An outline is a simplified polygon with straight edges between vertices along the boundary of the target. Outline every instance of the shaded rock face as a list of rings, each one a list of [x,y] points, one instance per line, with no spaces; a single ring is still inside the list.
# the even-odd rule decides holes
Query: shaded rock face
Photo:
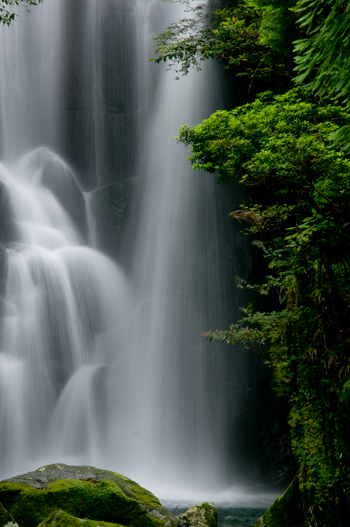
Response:
[[[127,478],[113,472],[97,469],[93,467],[78,467],[56,464],[41,468],[36,471],[2,481],[0,485],[0,501],[8,514],[8,518],[14,520],[21,527],[33,527],[49,525],[66,526],[81,525],[83,520],[90,520],[83,523],[88,527],[123,525],[133,527],[176,527],[179,521],[168,511],[164,508],[153,494]]]
[[[95,225],[95,231],[94,235],[98,243],[99,248],[108,254],[115,256],[120,252],[120,239],[125,221],[131,194],[134,189],[134,182],[126,181],[121,182],[89,192],[90,212],[93,218],[99,218]]]
[[[85,201],[83,195],[74,178],[73,172],[55,156],[47,155],[43,167],[41,178],[42,185],[52,192],[60,203],[65,209],[73,220],[82,235],[86,235],[86,220]]]
[[[0,243],[5,244],[12,240],[16,239],[16,228],[14,224],[11,212],[11,208],[10,201],[9,192],[5,184],[0,180]],[[1,256],[1,262],[3,262],[3,258]],[[1,272],[3,270],[1,266]]]
[[[135,130],[138,105],[136,93],[135,64],[136,60],[135,37],[136,32],[134,7],[134,0],[109,0],[93,3],[82,0],[68,0],[67,18],[65,23],[66,35],[64,82],[62,121],[63,150],[70,163],[79,170],[85,189],[89,190],[113,184],[123,179],[128,179],[134,168],[135,152]]]
[[[10,206],[9,195],[5,185],[0,181],[0,317],[4,316],[5,309],[4,296],[6,285],[7,261],[7,254],[6,243],[14,236],[15,230],[11,215]],[[1,523],[0,519],[0,527],[2,527]]]
[[[93,2],[85,0],[64,0],[67,6],[65,24],[65,42],[62,59],[62,78],[63,82],[61,116],[61,153],[73,168],[79,179],[79,187],[91,194],[92,207],[96,215],[96,247],[114,257],[119,255],[119,247],[126,215],[121,218],[122,210],[116,211],[114,203],[123,201],[121,208],[125,208],[125,190],[126,182],[135,177],[135,168],[139,144],[139,106],[137,74],[137,51],[136,47],[137,23],[134,0],[106,0],[102,2]],[[129,203],[129,193],[126,198]]]

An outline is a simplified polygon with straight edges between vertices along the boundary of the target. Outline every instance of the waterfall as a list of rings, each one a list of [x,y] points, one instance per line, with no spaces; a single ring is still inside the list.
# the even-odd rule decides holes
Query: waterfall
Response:
[[[192,173],[185,149],[173,140],[181,124],[195,125],[217,108],[220,95],[214,65],[177,82],[162,66],[150,65],[151,37],[182,15],[181,7],[152,0],[44,0],[43,4],[22,15],[8,28],[1,28],[0,130],[1,144],[0,255],[2,259],[0,351],[0,477],[12,476],[51,462],[95,465],[120,472],[161,493],[201,489],[218,489],[235,480],[231,465],[224,459],[227,451],[228,412],[234,413],[235,403],[227,383],[240,387],[248,376],[245,360],[221,351],[200,339],[201,331],[228,324],[233,311],[224,314],[225,280],[215,181],[207,175]],[[123,217],[117,225],[112,227],[97,215],[106,196],[114,198],[106,216]],[[100,251],[104,235],[118,257],[117,261]],[[134,189],[129,198],[128,212],[116,198],[128,187]]]
[[[216,404],[208,384],[211,375],[215,376],[222,366],[220,355],[216,357],[217,364],[213,364],[213,357],[208,354],[208,347],[200,338],[201,331],[209,324],[217,324],[220,319],[222,286],[215,264],[218,260],[217,233],[215,202],[215,181],[200,174],[194,174],[187,160],[188,152],[173,139],[177,129],[184,123],[196,124],[211,112],[216,89],[211,77],[213,73],[208,67],[201,75],[192,74],[178,82],[174,82],[174,74],[155,70],[155,66],[148,62],[152,49],[151,37],[170,23],[169,16],[178,19],[184,14],[179,6],[172,10],[158,2],[141,0],[135,4],[139,27],[137,47],[143,51],[138,63],[138,70],[142,80],[138,95],[144,106],[141,150],[136,173],[142,176],[140,198],[134,205],[132,215],[137,214],[138,222],[134,234],[134,251],[132,255],[130,277],[135,289],[138,303],[138,319],[130,346],[132,370],[125,400],[139,400],[142,405],[139,412],[130,412],[126,404],[122,431],[127,434],[121,441],[126,471],[134,459],[137,469],[134,474],[141,480],[147,475],[155,488],[160,474],[166,474],[162,486],[174,482],[198,484],[210,478],[212,483],[221,467],[222,441],[224,435],[219,416],[224,409]],[[160,74],[155,82],[154,74]]]

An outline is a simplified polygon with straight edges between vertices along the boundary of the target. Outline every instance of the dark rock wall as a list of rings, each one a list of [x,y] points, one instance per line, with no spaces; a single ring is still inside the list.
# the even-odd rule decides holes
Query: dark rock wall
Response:
[[[133,0],[102,0],[96,3],[85,0],[68,0],[66,11],[66,43],[65,50],[64,91],[62,105],[62,148],[65,156],[78,173],[82,185],[85,190],[95,190],[130,178],[133,173],[137,142],[135,138],[135,118],[138,110],[135,74],[135,27],[134,4]]]

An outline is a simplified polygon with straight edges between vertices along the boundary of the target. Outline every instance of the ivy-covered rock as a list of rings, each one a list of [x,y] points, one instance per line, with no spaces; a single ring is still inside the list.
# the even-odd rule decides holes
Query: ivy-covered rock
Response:
[[[255,527],[304,527],[305,523],[298,477],[295,477],[293,481],[283,495],[274,502],[263,516],[256,522]]]
[[[204,502],[202,503],[198,503],[190,508],[184,513],[178,516],[180,523],[179,527],[217,527],[217,511],[215,505],[212,503]]]
[[[93,467],[71,466],[60,464],[56,464],[40,468],[36,471],[12,478],[0,482],[0,502],[10,514],[19,527],[29,527],[61,525],[69,526],[82,525],[89,527],[103,526],[108,527],[119,525],[127,527],[176,527],[179,523],[176,517],[163,507],[154,495],[131,480],[119,474],[110,471],[102,470]]]

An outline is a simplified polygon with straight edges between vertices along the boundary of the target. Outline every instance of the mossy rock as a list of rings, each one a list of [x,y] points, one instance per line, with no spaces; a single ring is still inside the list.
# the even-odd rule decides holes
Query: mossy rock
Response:
[[[256,522],[255,527],[305,527],[305,521],[303,513],[302,503],[299,485],[298,477],[295,477],[293,481],[282,496],[275,501],[261,518]]]
[[[190,508],[184,513],[178,516],[178,519],[180,523],[179,527],[217,527],[217,512],[216,508],[214,504],[209,502],[202,502],[198,503]]]
[[[40,523],[38,527],[120,527],[120,525],[115,523],[111,523],[102,521],[96,521],[87,519],[83,519],[72,516],[62,510],[58,510],[53,513],[47,518]]]
[[[13,518],[3,506],[0,502],[0,527],[18,527]]]
[[[119,474],[91,467],[71,466],[56,464],[40,468],[36,471],[0,482],[0,501],[20,527],[36,527],[59,511],[66,513],[75,519],[92,520],[101,526],[104,522],[121,525],[127,527],[176,527],[178,523],[177,518],[164,508],[153,494],[140,486],[135,482]]]

